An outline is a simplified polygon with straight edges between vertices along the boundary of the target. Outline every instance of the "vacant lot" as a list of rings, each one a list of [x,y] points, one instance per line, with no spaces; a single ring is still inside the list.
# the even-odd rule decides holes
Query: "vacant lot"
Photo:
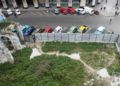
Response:
[[[83,86],[84,80],[84,76],[86,75],[84,70],[84,66],[78,61],[75,61],[67,57],[58,56],[60,57],[58,57],[51,55],[52,56],[44,55],[37,57],[30,61],[29,58],[29,57],[31,53],[31,49],[30,48],[26,48],[13,54],[15,58],[15,64],[11,64],[7,63],[2,65],[1,63],[0,68],[0,86]]]
[[[13,55],[15,58],[15,63],[13,64],[5,63],[7,64],[0,64],[0,86],[83,86],[83,83],[87,80],[91,79],[92,77],[88,75],[83,65],[78,61],[73,60],[65,56],[46,55],[39,56],[31,60],[29,60],[30,56],[32,51],[31,48],[25,48],[25,49],[17,51],[18,52],[13,53]],[[69,43],[65,42],[61,43],[57,42],[48,42],[43,44],[42,50],[45,52],[52,52],[57,51],[66,53],[70,54],[72,53],[79,52],[82,60],[95,69],[99,69],[105,67],[108,69],[109,73],[116,72],[120,72],[120,57],[119,53],[116,52],[115,45],[113,44],[92,43]],[[104,86],[102,85],[94,84],[94,86]]]
[[[95,43],[75,43],[61,42],[63,43],[57,42],[48,42],[44,44],[42,48],[43,51],[46,52],[56,51],[68,53],[68,54],[72,53],[79,52],[82,60],[86,62],[87,64],[96,69],[100,69],[104,67],[107,68],[108,68],[109,73],[111,74],[113,72],[120,72],[120,57],[119,53],[117,53],[116,49],[115,44],[111,44]]]

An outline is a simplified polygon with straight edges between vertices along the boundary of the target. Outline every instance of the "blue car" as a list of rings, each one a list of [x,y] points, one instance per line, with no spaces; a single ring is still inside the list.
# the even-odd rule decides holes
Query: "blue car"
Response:
[[[32,34],[33,30],[34,32],[35,30],[34,26],[24,25],[26,26],[24,26],[22,31],[24,36],[28,36]]]

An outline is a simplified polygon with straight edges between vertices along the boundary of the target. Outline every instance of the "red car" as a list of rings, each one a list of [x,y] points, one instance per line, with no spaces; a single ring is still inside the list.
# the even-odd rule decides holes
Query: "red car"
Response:
[[[44,33],[45,32],[46,33],[50,33],[54,30],[50,27],[49,26],[45,27]]]
[[[75,14],[75,12],[76,12],[74,8],[70,7],[72,8],[68,8],[67,10],[69,14]]]
[[[68,11],[67,13],[67,8],[61,8],[59,9],[60,13],[61,13],[65,15],[67,15]]]

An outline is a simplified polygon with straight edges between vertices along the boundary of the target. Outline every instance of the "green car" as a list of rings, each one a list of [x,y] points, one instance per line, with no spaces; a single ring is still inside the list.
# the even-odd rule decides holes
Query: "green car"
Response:
[[[74,33],[78,32],[78,30],[77,26],[72,26],[68,29],[70,30],[66,33]]]

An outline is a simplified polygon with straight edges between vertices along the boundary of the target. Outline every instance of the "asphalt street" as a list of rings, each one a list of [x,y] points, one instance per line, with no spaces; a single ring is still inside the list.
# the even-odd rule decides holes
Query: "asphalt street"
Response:
[[[17,16],[17,18],[13,16],[12,15],[9,19],[15,20],[15,21],[19,22],[24,25],[27,24],[31,25],[46,26],[46,25],[48,26],[52,26],[54,27],[59,25],[65,27],[75,25],[79,26],[82,25],[86,25],[90,27],[91,28],[98,28],[100,26],[105,26],[106,28],[106,29],[114,31],[116,33],[120,33],[120,16],[114,17],[106,17],[94,15],[93,16],[87,15],[51,15],[50,13],[50,15],[43,13],[43,15],[39,15],[42,13],[34,12],[27,12],[25,13],[24,13],[19,16]]]

